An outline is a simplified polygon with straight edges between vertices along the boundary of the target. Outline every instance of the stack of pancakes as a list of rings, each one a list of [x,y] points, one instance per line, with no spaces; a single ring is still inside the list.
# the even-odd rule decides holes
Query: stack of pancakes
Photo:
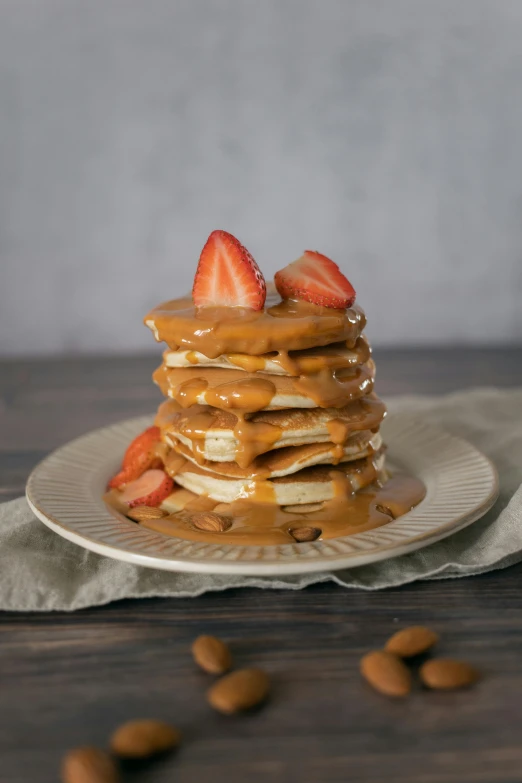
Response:
[[[383,448],[379,430],[386,408],[373,391],[375,369],[369,344],[362,332],[366,322],[362,310],[356,306],[342,312],[306,303],[281,302],[272,290],[262,312],[197,312],[189,300],[177,300],[158,307],[147,316],[146,323],[168,347],[154,378],[168,401],[161,403],[156,419],[165,448],[165,470],[186,490],[217,503],[232,503],[239,500],[290,506],[324,502],[357,491],[374,482],[383,468]]]

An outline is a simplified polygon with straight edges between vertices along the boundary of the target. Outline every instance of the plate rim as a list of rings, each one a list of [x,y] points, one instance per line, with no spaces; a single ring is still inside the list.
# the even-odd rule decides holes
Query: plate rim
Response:
[[[373,549],[335,555],[323,553],[313,560],[300,557],[290,560],[218,560],[201,557],[178,557],[132,551],[74,530],[40,505],[34,495],[34,486],[52,460],[79,446],[83,440],[104,436],[115,437],[121,428],[149,426],[153,415],[136,417],[89,431],[55,449],[34,467],[27,480],[26,489],[27,502],[36,517],[54,532],[69,541],[89,551],[121,561],[159,570],[177,572],[251,576],[277,576],[334,571],[355,568],[408,554],[430,545],[458,532],[479,519],[494,505],[499,493],[498,473],[494,464],[485,454],[464,438],[448,433],[442,428],[425,422],[418,413],[399,412],[389,414],[387,418],[392,421],[403,420],[421,425],[425,431],[444,439],[455,447],[466,448],[482,459],[489,472],[490,490],[481,502],[442,525],[431,530],[413,535],[402,543],[392,542]],[[305,547],[324,547],[330,539],[298,546],[305,555]],[[115,518],[109,510],[105,509],[108,521]],[[117,516],[131,525],[135,524],[122,515]],[[103,507],[103,499],[92,496],[93,503],[99,500]],[[414,512],[409,512],[398,519],[404,520]],[[246,548],[238,545],[228,544],[230,548]],[[161,539],[169,538],[159,533],[154,533]],[[290,544],[273,547],[278,550],[281,546],[296,547]],[[425,499],[416,509],[430,501]],[[184,539],[173,539],[189,543],[194,543]],[[353,539],[353,535],[365,534],[355,534],[343,538]],[[388,528],[392,523],[376,530]],[[252,546],[247,548],[257,549],[261,547]],[[389,448],[393,452],[393,442]]]

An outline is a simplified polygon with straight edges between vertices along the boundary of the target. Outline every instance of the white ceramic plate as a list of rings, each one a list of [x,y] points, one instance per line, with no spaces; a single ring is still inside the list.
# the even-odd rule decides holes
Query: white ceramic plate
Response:
[[[34,469],[27,483],[27,499],[36,516],[59,535],[85,548],[107,556],[144,566],[173,571],[259,575],[294,574],[356,567],[404,554],[436,542],[474,522],[492,506],[498,494],[497,472],[490,461],[470,444],[424,423],[418,415],[399,414],[390,416],[382,427],[391,465],[405,470],[421,478],[427,487],[427,496],[414,510],[381,528],[341,538],[307,543],[272,546],[249,546],[207,544],[169,537],[146,529],[107,508],[102,497],[108,478],[117,471],[124,451],[131,439],[151,423],[150,416],[134,419],[89,433],[56,450]]]

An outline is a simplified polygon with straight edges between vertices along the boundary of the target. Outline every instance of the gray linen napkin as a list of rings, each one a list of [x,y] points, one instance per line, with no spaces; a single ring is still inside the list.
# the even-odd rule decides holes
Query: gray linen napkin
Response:
[[[356,569],[299,576],[265,577],[216,576],[172,573],[135,566],[93,554],[59,537],[36,519],[22,498],[0,505],[0,610],[73,610],[125,598],[164,596],[196,596],[208,591],[218,591],[233,587],[247,587],[299,589],[314,583],[332,581],[344,587],[374,590],[400,585],[421,579],[439,579],[471,575],[509,566],[522,559],[522,390],[477,389],[441,397],[396,397],[387,401],[390,411],[419,411],[426,420],[473,442],[496,463],[500,477],[500,498],[487,515],[460,533],[413,554]]]

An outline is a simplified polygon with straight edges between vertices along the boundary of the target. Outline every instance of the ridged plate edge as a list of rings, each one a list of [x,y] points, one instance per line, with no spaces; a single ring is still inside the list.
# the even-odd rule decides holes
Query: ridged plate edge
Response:
[[[389,416],[383,426],[383,434],[389,448],[388,456],[391,463],[421,478],[428,488],[425,500],[412,511],[382,528],[341,538],[308,543],[273,546],[248,546],[207,544],[162,536],[108,511],[101,497],[108,479],[117,469],[126,446],[135,435],[151,423],[151,417],[140,417],[89,433],[74,440],[53,452],[34,469],[29,478],[26,491],[28,502],[37,517],[58,534],[79,545],[103,555],[140,565],[164,570],[252,575],[281,575],[351,568],[408,553],[451,535],[479,518],[492,506],[498,494],[498,481],[495,467],[483,454],[466,441],[425,423],[418,415],[401,413]]]

